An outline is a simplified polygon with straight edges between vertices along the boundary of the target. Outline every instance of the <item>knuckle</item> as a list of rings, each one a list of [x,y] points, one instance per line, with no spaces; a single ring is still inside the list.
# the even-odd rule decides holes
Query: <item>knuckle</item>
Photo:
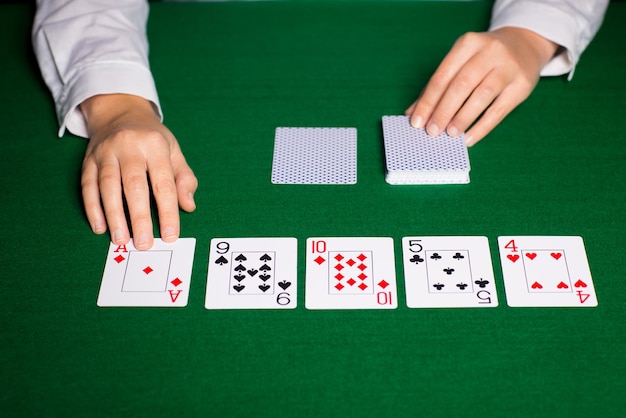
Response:
[[[170,179],[160,179],[152,183],[153,193],[158,196],[165,195],[175,195],[176,191],[176,187],[174,182]]]
[[[147,191],[148,187],[147,182],[145,175],[132,174],[125,177],[123,181],[125,190],[128,192],[143,192]]]
[[[101,186],[102,187],[111,186],[119,184],[119,176],[112,170],[108,170],[104,168],[103,168],[100,173],[99,182]]]
[[[93,189],[97,187],[92,176],[88,176],[83,173],[81,176],[80,181],[81,189],[84,190],[89,190]]]
[[[484,39],[484,48],[487,49],[497,52],[502,52],[503,50],[506,51],[507,49],[504,42],[499,38],[491,36],[489,36]]]
[[[199,183],[197,178],[191,173],[187,174],[183,174],[176,177],[176,188],[181,187],[189,191],[194,192],[197,190]]]
[[[190,186],[193,191],[194,191],[198,188],[199,184],[198,179],[193,175],[191,175]]]
[[[429,84],[432,90],[439,91],[443,91],[447,87],[448,83],[446,75],[442,73],[436,72],[431,78]],[[428,96],[425,94],[421,101],[428,101]]]
[[[497,86],[489,82],[484,82],[476,88],[475,93],[482,101],[491,101],[495,97],[498,90]]]
[[[456,42],[457,45],[462,48],[466,47],[469,45],[474,45],[480,42],[484,42],[485,37],[481,34],[477,32],[470,31],[465,33],[458,38]]]
[[[94,154],[102,156],[116,154],[121,150],[137,150],[143,147],[149,150],[159,149],[164,146],[169,147],[169,143],[166,137],[158,131],[154,130],[139,130],[127,127],[121,127],[105,139],[95,144]]]
[[[495,102],[490,106],[489,110],[489,114],[488,125],[491,126],[495,126],[499,121],[503,120],[508,113],[508,108],[504,106],[500,103]]]
[[[454,80],[451,88],[453,91],[464,92],[468,92],[474,89],[474,81],[471,77],[466,74],[459,74]]]
[[[139,210],[135,211],[137,212],[131,215],[131,224],[135,226],[143,227],[147,227],[151,225],[152,219],[149,211]]]
[[[96,213],[101,210],[101,206],[99,201],[97,201],[90,199],[83,199],[83,205],[87,214],[91,214]]]

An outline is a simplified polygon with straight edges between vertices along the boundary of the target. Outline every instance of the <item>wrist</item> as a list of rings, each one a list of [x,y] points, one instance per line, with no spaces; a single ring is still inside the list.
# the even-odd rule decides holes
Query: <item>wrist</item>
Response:
[[[497,33],[509,39],[512,44],[516,44],[526,48],[526,52],[534,55],[538,63],[541,68],[551,60],[557,53],[559,49],[559,45],[542,36],[535,32],[528,29],[517,27],[503,27],[492,32]]]
[[[110,125],[119,119],[129,115],[139,118],[152,118],[159,120],[158,114],[152,103],[147,99],[137,96],[125,94],[104,94],[90,97],[80,104],[80,109],[84,116],[87,124],[87,128],[90,135],[104,126]]]

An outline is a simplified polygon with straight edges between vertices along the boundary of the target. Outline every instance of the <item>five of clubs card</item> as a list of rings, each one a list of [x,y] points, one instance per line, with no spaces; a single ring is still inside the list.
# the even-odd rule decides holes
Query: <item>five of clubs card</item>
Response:
[[[211,240],[205,303],[206,309],[294,309],[297,305],[297,240],[293,238],[215,238]]]
[[[498,303],[487,237],[475,236],[462,236],[460,237],[404,237],[402,241],[406,289],[407,306],[412,308],[495,307]]]

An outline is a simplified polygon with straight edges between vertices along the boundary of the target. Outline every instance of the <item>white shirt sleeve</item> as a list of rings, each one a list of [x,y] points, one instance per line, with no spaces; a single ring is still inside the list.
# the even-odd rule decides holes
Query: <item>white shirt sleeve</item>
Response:
[[[563,47],[563,51],[555,56],[542,70],[541,76],[569,74],[570,79],[573,75],[574,69],[581,55],[601,26],[604,15],[608,6],[609,0],[496,0],[492,12],[490,31],[507,26],[519,27],[528,29]]]
[[[66,128],[76,135],[87,137],[86,123],[78,105],[93,95],[120,93],[136,95],[151,101],[161,116],[161,110],[155,85],[148,63],[148,43],[146,33],[146,25],[149,8],[146,0],[38,0],[32,35],[34,48],[44,80],[52,92],[60,127],[59,136],[63,135]]]

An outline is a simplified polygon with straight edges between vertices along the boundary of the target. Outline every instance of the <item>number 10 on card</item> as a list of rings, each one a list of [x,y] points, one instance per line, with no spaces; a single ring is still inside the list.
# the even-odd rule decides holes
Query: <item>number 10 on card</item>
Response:
[[[308,238],[307,246],[306,305],[308,309],[392,309],[397,307],[396,281],[393,248],[393,239],[384,237],[327,237],[325,238]]]

